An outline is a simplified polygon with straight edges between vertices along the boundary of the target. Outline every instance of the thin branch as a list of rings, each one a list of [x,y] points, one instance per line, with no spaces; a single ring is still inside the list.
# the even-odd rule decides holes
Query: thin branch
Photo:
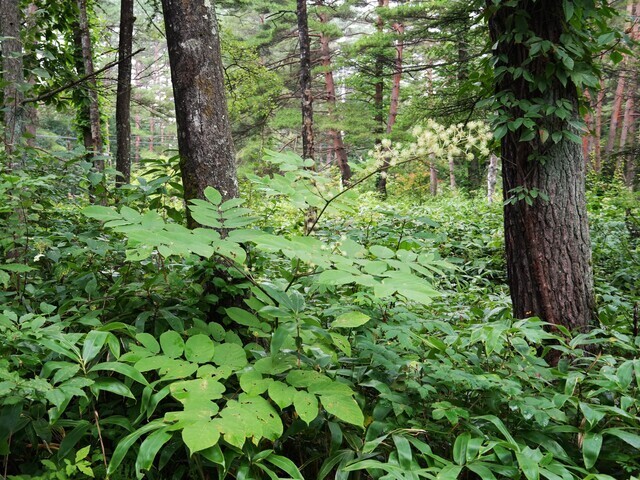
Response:
[[[95,77],[101,73],[112,68],[127,59],[132,57],[145,50],[143,47],[130,55],[120,60],[114,61],[97,70],[91,74],[88,74],[68,84],[62,86],[36,97],[23,100],[22,104],[34,103],[47,100],[62,92],[72,88],[84,82],[93,77]]]

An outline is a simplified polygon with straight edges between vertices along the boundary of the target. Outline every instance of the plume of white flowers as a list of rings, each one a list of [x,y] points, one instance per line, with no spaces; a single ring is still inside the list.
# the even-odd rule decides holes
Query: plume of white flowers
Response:
[[[487,124],[481,121],[472,121],[466,124],[460,123],[446,127],[432,120],[428,120],[425,125],[416,125],[412,131],[415,141],[405,145],[399,144],[393,145],[390,140],[384,138],[368,155],[375,159],[378,166],[386,165],[392,166],[398,162],[413,159],[445,158],[449,160],[458,157],[463,157],[470,161],[476,155],[487,157],[490,152],[488,145],[492,138],[492,134]]]

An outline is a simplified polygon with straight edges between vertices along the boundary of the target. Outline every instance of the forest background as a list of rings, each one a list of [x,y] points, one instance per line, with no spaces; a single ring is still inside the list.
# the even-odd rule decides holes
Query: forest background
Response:
[[[546,1],[218,1],[215,14],[207,2],[109,1],[1,2],[4,127],[0,192],[2,331],[0,370],[0,476],[13,479],[122,478],[493,479],[631,479],[640,476],[638,303],[640,299],[638,172],[638,2]],[[186,71],[170,53],[184,47],[191,26],[196,32]]]

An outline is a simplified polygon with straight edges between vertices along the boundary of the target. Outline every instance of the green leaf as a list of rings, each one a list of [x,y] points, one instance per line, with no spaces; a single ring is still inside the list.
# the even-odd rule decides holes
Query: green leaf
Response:
[[[149,432],[167,427],[162,420],[158,419],[153,421],[129,434],[120,441],[113,453],[107,470],[107,475],[113,475],[125,457],[132,445],[143,435]]]
[[[152,469],[154,460],[159,451],[172,437],[172,433],[163,428],[154,432],[145,439],[140,446],[140,447],[135,464],[136,475],[139,480],[143,478],[142,470],[148,471]]]
[[[136,336],[136,340],[139,342],[148,350],[153,354],[158,354],[160,351],[160,346],[158,342],[153,335],[146,333],[138,333]]]
[[[95,206],[89,206],[82,209],[82,213],[87,217],[96,219],[102,221],[118,220],[122,218],[122,217],[114,208],[94,205]]]
[[[318,416],[318,401],[315,395],[304,391],[297,391],[294,396],[293,403],[296,411],[300,417],[305,423],[309,424]]]
[[[470,433],[464,432],[463,434],[459,435],[456,439],[454,443],[453,452],[453,460],[459,465],[464,465],[466,462],[467,452],[467,448],[469,441],[471,437]]]
[[[148,382],[140,372],[131,366],[118,362],[104,362],[106,363],[95,364],[88,372],[106,371],[110,371],[119,373],[135,381],[144,385],[148,385]]]
[[[347,423],[362,427],[364,423],[364,417],[360,408],[355,400],[351,396],[333,395],[321,395],[320,398],[322,404],[325,410],[339,419]]]
[[[85,363],[87,363],[94,359],[103,347],[110,333],[96,330],[93,330],[86,335],[83,345],[82,353],[82,357]]]
[[[411,446],[409,442],[405,437],[398,435],[393,435],[392,437],[395,445],[398,457],[399,464],[404,470],[408,472],[412,469],[413,458],[412,453]]]
[[[232,320],[241,325],[250,327],[258,329],[262,329],[262,323],[256,316],[249,312],[243,309],[235,307],[224,309],[227,314]]]
[[[294,397],[297,391],[295,388],[285,384],[285,383],[278,381],[274,381],[269,384],[268,389],[268,395],[280,409],[284,409],[293,403]]]
[[[446,465],[438,474],[435,480],[457,480],[459,475],[463,468],[462,466],[452,465]]]
[[[206,335],[202,334],[198,334],[188,338],[184,346],[185,357],[188,361],[200,364],[209,362],[214,357],[214,342]]]
[[[585,467],[587,469],[591,469],[595,464],[599,456],[603,441],[603,437],[600,433],[586,432],[583,439],[582,450]]]
[[[379,245],[374,245],[369,248],[369,252],[373,255],[379,258],[386,259],[394,258],[395,254],[392,250],[387,247]]]
[[[219,206],[222,201],[222,196],[219,191],[214,188],[209,186],[205,188],[204,193],[205,197],[213,204],[217,206],[218,204]]]
[[[0,264],[0,270],[2,270],[17,273],[22,273],[29,272],[35,270],[34,268],[27,265],[21,264],[17,264],[14,263],[10,264]]]
[[[212,359],[215,364],[221,366],[226,366],[231,368],[235,371],[240,370],[245,367],[248,363],[245,350],[240,345],[232,343],[223,343],[215,347],[215,351]]]
[[[352,354],[351,346],[347,337],[344,336],[335,332],[330,332],[331,339],[336,347],[346,355],[350,357]]]
[[[623,429],[615,428],[610,428],[602,431],[603,434],[612,435],[622,440],[636,449],[640,450],[640,435],[635,434]]]
[[[173,358],[177,358],[183,355],[184,349],[184,341],[182,337],[178,332],[174,331],[168,331],[161,334],[160,339],[160,344],[164,353],[167,357]]]
[[[361,312],[356,311],[352,311],[341,315],[333,322],[331,324],[331,328],[355,328],[364,325],[372,318],[367,315]]]
[[[191,455],[196,452],[207,449],[217,444],[220,437],[220,433],[212,421],[202,423],[196,423],[185,427],[182,432],[182,438],[185,444],[189,449]]]
[[[272,454],[264,459],[268,462],[282,470],[289,475],[289,477],[295,480],[304,480],[304,478],[295,464],[289,459],[283,456],[281,456],[274,454]]]

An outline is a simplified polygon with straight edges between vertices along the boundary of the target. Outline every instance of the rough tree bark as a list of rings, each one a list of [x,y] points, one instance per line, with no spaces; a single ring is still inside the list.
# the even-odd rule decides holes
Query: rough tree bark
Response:
[[[116,169],[122,176],[116,178],[116,185],[120,186],[130,183],[131,159],[131,94],[132,46],[133,28],[135,20],[134,13],[134,0],[121,0],[119,43],[118,57],[119,61],[116,108],[115,116],[116,122],[117,152],[116,157]]]
[[[209,186],[216,188],[225,200],[238,196],[238,189],[235,156],[226,100],[218,30],[213,1],[201,0],[162,0],[176,113],[180,161],[185,201],[204,198],[204,189]],[[193,228],[198,225],[187,211],[188,227]]]
[[[517,318],[538,316],[553,324],[562,325],[574,330],[585,331],[592,327],[594,320],[594,300],[589,233],[585,201],[585,172],[580,145],[565,139],[546,147],[544,162],[529,159],[535,148],[533,142],[519,142],[520,132],[509,132],[503,137],[501,146],[503,189],[506,199],[510,198],[512,188],[521,187],[546,193],[550,200],[544,201],[539,197],[530,205],[524,201],[508,202],[504,209],[504,219],[508,276],[514,313]],[[496,10],[489,23],[492,41],[497,42],[494,57],[504,59],[497,61],[496,68],[522,66],[530,56],[525,43],[515,41],[503,35],[510,32],[515,8],[502,5]],[[555,0],[540,0],[536,2],[518,2],[518,9],[523,9],[533,34],[544,40],[559,43],[565,27],[562,3]],[[545,102],[552,103],[561,99],[570,101],[577,117],[578,91],[570,81],[564,86],[557,79],[552,81],[545,94]],[[526,80],[506,75],[496,85],[496,92],[508,92],[518,99],[530,99],[533,95]],[[544,70],[545,57],[534,57],[528,68],[535,72]],[[548,118],[555,130],[562,127],[557,119]],[[519,110],[511,112],[518,117],[522,115]]]
[[[306,0],[297,0],[297,16],[298,34],[300,54],[300,68],[299,81],[301,93],[302,133],[303,158],[315,159],[315,154],[313,124],[313,99],[311,87],[311,53]]]
[[[13,154],[23,136],[25,129],[24,110],[23,105],[24,95],[20,88],[24,83],[22,44],[20,34],[21,16],[20,2],[16,0],[0,0],[0,34],[2,38],[2,79],[5,83],[4,92],[4,135],[3,139],[5,153],[7,160],[6,168],[10,171],[17,167],[18,163]]]
[[[77,0],[78,15],[78,26],[79,28],[77,36],[82,57],[82,74],[88,76],[85,85],[89,101],[88,108],[88,118],[89,124],[84,136],[85,146],[93,163],[95,171],[104,172],[104,161],[101,157],[103,150],[103,144],[98,96],[97,89],[97,82],[94,76],[94,70],[92,44],[88,17],[87,4],[87,0]]]
[[[333,125],[336,121],[335,115],[336,103],[336,91],[331,58],[330,39],[328,35],[321,32],[319,37],[320,45],[321,61],[324,69],[325,85],[325,90],[327,98],[328,112]],[[344,185],[348,184],[352,175],[351,169],[348,163],[348,159],[341,132],[336,128],[329,128],[328,133],[333,145],[332,147],[335,155],[337,165],[340,170],[342,183]],[[328,24],[328,15],[320,12],[319,17],[321,23]],[[319,5],[323,4],[320,1]]]
[[[374,74],[375,80],[373,101],[374,103],[374,127],[375,143],[380,144],[385,129],[384,120],[384,81],[383,77],[385,60],[381,51],[376,55],[374,67]],[[388,160],[383,157],[383,164],[381,167],[381,171],[376,180],[376,187],[379,193],[385,198],[387,194],[386,183],[387,178]],[[379,36],[383,35],[384,25],[384,21],[381,15],[378,15],[376,22],[376,29]],[[386,8],[389,4],[389,0],[378,0],[378,8]]]

